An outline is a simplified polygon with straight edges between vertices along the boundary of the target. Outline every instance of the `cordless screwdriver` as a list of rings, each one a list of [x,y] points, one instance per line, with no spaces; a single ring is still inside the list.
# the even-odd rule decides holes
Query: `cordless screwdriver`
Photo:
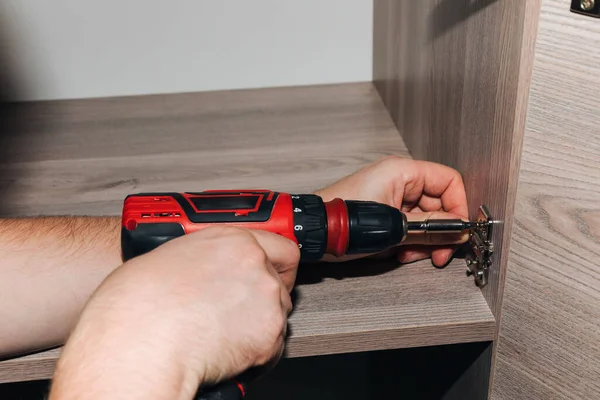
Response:
[[[124,260],[143,254],[170,240],[212,225],[221,224],[267,231],[281,235],[297,243],[301,254],[301,262],[319,261],[326,254],[337,256],[376,253],[397,245],[404,241],[409,231],[418,232],[432,232],[459,233],[470,228],[475,223],[453,220],[407,221],[406,214],[395,208],[385,204],[368,201],[334,199],[326,202],[319,196],[312,194],[291,194],[267,190],[210,190],[201,192],[167,193],[142,193],[129,195],[125,198],[122,215],[122,251]]]
[[[433,220],[408,222],[406,215],[398,209],[379,202],[335,199],[326,202],[319,196],[312,194],[292,194],[268,190],[211,190],[199,192],[165,193],[140,193],[127,196],[123,203],[121,244],[124,261],[148,252],[173,239],[213,225],[221,224],[268,231],[286,237],[298,244],[302,262],[317,262],[327,254],[339,257],[351,254],[370,254],[384,251],[399,244],[406,239],[409,232],[433,232],[460,233],[478,224],[459,220]],[[245,396],[247,382],[231,381],[219,385],[198,395],[197,400],[214,399],[230,400],[241,399]]]

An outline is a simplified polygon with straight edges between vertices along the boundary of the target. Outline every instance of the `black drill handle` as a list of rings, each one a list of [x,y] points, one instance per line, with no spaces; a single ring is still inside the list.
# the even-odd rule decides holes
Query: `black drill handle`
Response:
[[[200,387],[194,400],[240,400],[244,399],[248,391],[248,384],[255,381],[272,369],[278,362],[278,360],[272,360],[271,362],[263,366],[256,366],[249,369],[232,379],[221,382],[209,387]]]
[[[211,388],[198,392],[194,400],[242,400],[245,396],[247,389],[247,385],[236,380],[230,380],[219,384]]]

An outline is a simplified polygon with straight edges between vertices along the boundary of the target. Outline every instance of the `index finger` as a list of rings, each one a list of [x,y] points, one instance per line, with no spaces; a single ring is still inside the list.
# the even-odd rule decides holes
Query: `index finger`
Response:
[[[300,251],[297,244],[291,240],[281,235],[261,230],[251,229],[248,231],[253,235],[265,252],[269,260],[273,265],[279,274],[280,274],[297,269],[300,259]]]
[[[458,171],[450,167],[441,164],[425,161],[419,161],[412,172],[413,176],[411,178],[417,180],[422,179],[423,183],[423,193],[429,196],[441,198],[443,210],[449,213],[455,214],[463,218],[468,219],[468,207],[465,189],[462,177]]]

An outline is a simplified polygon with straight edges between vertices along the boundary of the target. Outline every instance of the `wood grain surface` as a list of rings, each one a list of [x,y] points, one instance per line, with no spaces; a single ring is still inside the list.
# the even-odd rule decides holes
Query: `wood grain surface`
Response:
[[[504,223],[496,226],[493,240],[497,250],[487,286],[482,290],[495,316],[499,313],[506,260],[502,250],[509,237],[512,212],[521,146],[524,127],[524,119],[529,79],[528,70],[530,53],[521,53],[522,46],[530,37],[535,36],[535,26],[529,26],[526,19],[527,3],[520,0],[433,0],[415,1],[375,0],[374,21],[374,82],[412,156],[442,163],[458,169],[464,177],[472,219],[480,205],[487,204],[494,218]]]
[[[478,207],[485,203],[499,224],[495,224],[493,239],[495,251],[488,285],[481,290],[498,322],[500,314],[523,139],[539,9],[539,0],[524,1],[520,0],[428,0],[416,2],[388,0],[375,0],[374,19],[374,83],[414,158],[440,162],[460,170],[465,182],[471,217],[475,217]],[[473,389],[475,383],[491,391],[490,379],[474,379],[494,371],[496,341],[493,350],[485,354],[489,359],[482,357],[469,373],[473,379],[463,379],[464,388],[457,388],[456,393]]]
[[[309,192],[328,184],[385,155],[392,154],[408,157],[406,148],[372,83],[351,84],[105,99],[97,99],[16,105],[7,113],[14,128],[0,147],[11,146],[11,156],[0,165],[3,173],[0,184],[10,196],[4,198],[2,215],[23,216],[68,214],[89,215],[120,215],[123,197],[130,193],[146,191],[193,191],[208,189],[251,187],[300,192]],[[465,274],[464,264],[460,260],[444,269],[436,269],[427,261],[404,266],[369,261],[302,268],[295,294],[295,310],[290,319],[290,335],[285,357],[293,357],[493,340],[495,333],[495,320],[481,292]],[[0,382],[50,377],[58,352],[54,351],[0,362]]]
[[[543,0],[529,108],[517,197],[514,228],[504,297],[493,398],[497,400],[532,399],[600,399],[600,249],[600,96],[600,20],[569,12],[570,2]]]
[[[77,214],[118,215],[125,194],[141,191],[160,191],[255,187],[267,187],[274,190],[312,191],[352,172],[367,163],[389,154],[409,155],[370,83],[359,84],[169,95],[36,103],[24,106],[4,107],[12,132],[2,139],[2,147],[10,146],[9,162],[2,163],[1,187],[6,195],[0,215]]]
[[[290,335],[286,347],[285,358],[416,347],[492,340],[494,336],[495,322],[483,297],[466,276],[462,265],[452,265],[443,270],[435,268],[424,262],[398,267],[392,264],[377,264],[367,265],[363,262],[346,265],[317,266],[305,269],[301,275],[295,291],[295,309],[289,320]],[[0,383],[32,379],[42,379],[51,377],[60,349],[0,362]]]

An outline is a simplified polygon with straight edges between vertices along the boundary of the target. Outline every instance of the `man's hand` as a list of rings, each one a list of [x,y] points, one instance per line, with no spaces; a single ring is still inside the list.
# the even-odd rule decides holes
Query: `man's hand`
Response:
[[[364,200],[381,202],[395,207],[406,213],[409,220],[421,220],[431,218],[441,219],[454,218],[468,220],[467,200],[462,178],[456,170],[436,163],[418,161],[391,156],[383,159],[368,166],[322,190],[315,192],[327,201],[337,197],[350,200]],[[456,244],[465,242],[468,238],[467,234],[457,236],[449,235],[425,235],[410,236],[397,251],[397,257],[400,262],[406,263],[430,257],[435,265],[441,266],[447,263],[455,250]]]
[[[292,307],[290,294],[295,278],[300,255],[297,245],[284,237],[266,232],[228,227],[210,227],[171,241],[148,253],[125,263],[107,278],[92,297],[67,343],[58,364],[50,399],[100,398],[147,399],[161,398],[190,399],[200,383],[213,383],[236,375],[251,367],[263,365],[279,358],[283,351],[288,315]]]

